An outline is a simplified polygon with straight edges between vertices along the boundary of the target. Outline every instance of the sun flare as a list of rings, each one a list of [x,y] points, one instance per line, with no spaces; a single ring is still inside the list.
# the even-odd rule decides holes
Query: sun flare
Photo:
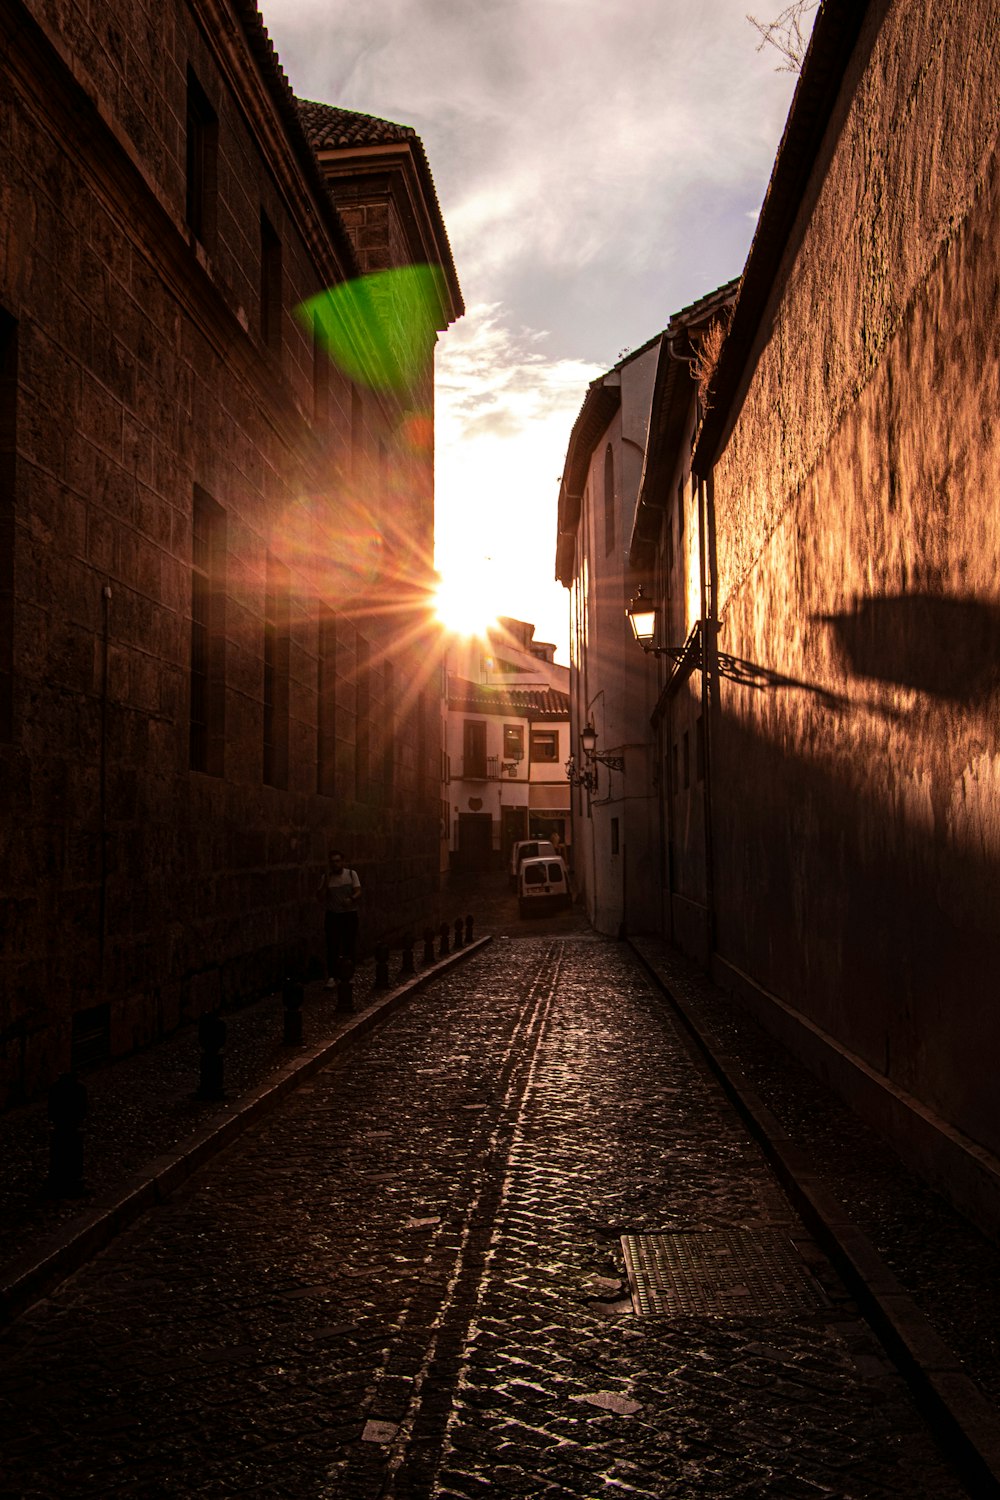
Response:
[[[497,622],[497,612],[490,581],[478,572],[464,572],[459,574],[450,574],[442,579],[435,592],[434,607],[437,619],[452,633],[465,636],[483,636]]]

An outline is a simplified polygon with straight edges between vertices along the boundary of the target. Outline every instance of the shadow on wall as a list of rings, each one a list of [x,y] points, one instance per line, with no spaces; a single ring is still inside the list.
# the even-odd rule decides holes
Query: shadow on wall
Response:
[[[922,689],[928,701],[907,715],[894,715],[899,729],[889,740],[877,724],[857,715],[847,736],[839,703],[813,698],[776,719],[747,714],[746,685],[722,686],[713,779],[717,951],[764,988],[782,997],[987,1149],[1000,1154],[1000,1125],[995,1106],[995,1055],[1000,1043],[1000,1014],[994,1002],[996,959],[1000,946],[1000,851],[993,827],[991,788],[968,776],[969,754],[987,751],[978,732],[1000,663],[1000,613],[985,605],[910,597],[862,602],[853,614],[828,620],[860,675]]]
[[[860,598],[849,613],[813,617],[831,628],[846,669],[860,676],[903,686],[960,704],[974,705],[989,697],[1000,684],[1000,607],[982,600],[920,593]]]

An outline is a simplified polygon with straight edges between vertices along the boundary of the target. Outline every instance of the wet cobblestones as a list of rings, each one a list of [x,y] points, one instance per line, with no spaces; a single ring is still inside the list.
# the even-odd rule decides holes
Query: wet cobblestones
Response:
[[[751,1017],[718,991],[705,976],[667,945],[644,938],[640,944],[681,999],[697,1008],[699,1025],[712,1040],[738,1059],[745,1077],[793,1140],[805,1149],[855,1223],[869,1236],[883,1258],[995,1407],[1000,1405],[1000,1301],[986,1290],[1000,1284],[1000,1247],[991,1243],[904,1164],[883,1139],[778,1044]]]
[[[632,956],[622,946],[570,936],[504,940],[432,986],[364,1044],[320,1074],[2,1337],[0,1395],[5,1441],[0,1496],[306,1496],[332,1500],[360,1497],[595,1496],[956,1497],[963,1493],[924,1432],[904,1390],[720,1094],[691,1055]],[[621,1233],[775,1229],[793,1240],[826,1296],[827,1308],[813,1316],[635,1317],[622,1299]]]

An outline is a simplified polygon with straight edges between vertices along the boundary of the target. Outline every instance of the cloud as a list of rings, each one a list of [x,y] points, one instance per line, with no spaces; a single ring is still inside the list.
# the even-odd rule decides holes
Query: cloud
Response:
[[[471,566],[481,570],[485,558],[495,581],[489,588],[502,612],[535,622],[541,636],[564,644],[567,631],[567,595],[553,580],[556,501],[568,436],[590,381],[602,372],[599,366],[547,352],[547,335],[535,329],[510,330],[507,310],[497,303],[471,307],[465,319],[446,335],[439,349],[437,373],[436,510],[437,566],[444,575]]]
[[[700,208],[721,193],[747,192],[747,206],[760,201],[792,84],[755,52],[757,37],[744,16],[744,0],[623,0],[612,6],[605,0],[371,0],[362,8],[350,0],[265,0],[265,14],[297,91],[415,125],[428,149],[463,285],[474,300],[499,296],[510,305],[519,280],[600,270],[625,280],[658,264],[669,277],[671,254],[679,236],[698,237]],[[740,270],[746,242],[735,248],[732,275]]]
[[[671,313],[741,272],[795,80],[755,50],[759,38],[745,18],[745,0],[418,0],[265,0],[264,16],[296,93],[413,125],[427,149],[469,314],[441,340],[439,363],[437,471],[439,558],[456,561],[465,547],[508,569],[509,613],[522,615],[566,643],[565,595],[553,583],[556,495],[570,430],[589,380],[627,345],[637,347],[666,324]]]

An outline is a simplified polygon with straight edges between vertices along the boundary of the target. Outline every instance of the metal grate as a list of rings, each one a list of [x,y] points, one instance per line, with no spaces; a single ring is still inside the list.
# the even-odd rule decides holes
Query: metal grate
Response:
[[[702,1315],[737,1317],[784,1317],[813,1314],[829,1304],[791,1242],[779,1232],[743,1229],[626,1235],[621,1237],[634,1311],[638,1314],[661,1314],[671,1316]]]

